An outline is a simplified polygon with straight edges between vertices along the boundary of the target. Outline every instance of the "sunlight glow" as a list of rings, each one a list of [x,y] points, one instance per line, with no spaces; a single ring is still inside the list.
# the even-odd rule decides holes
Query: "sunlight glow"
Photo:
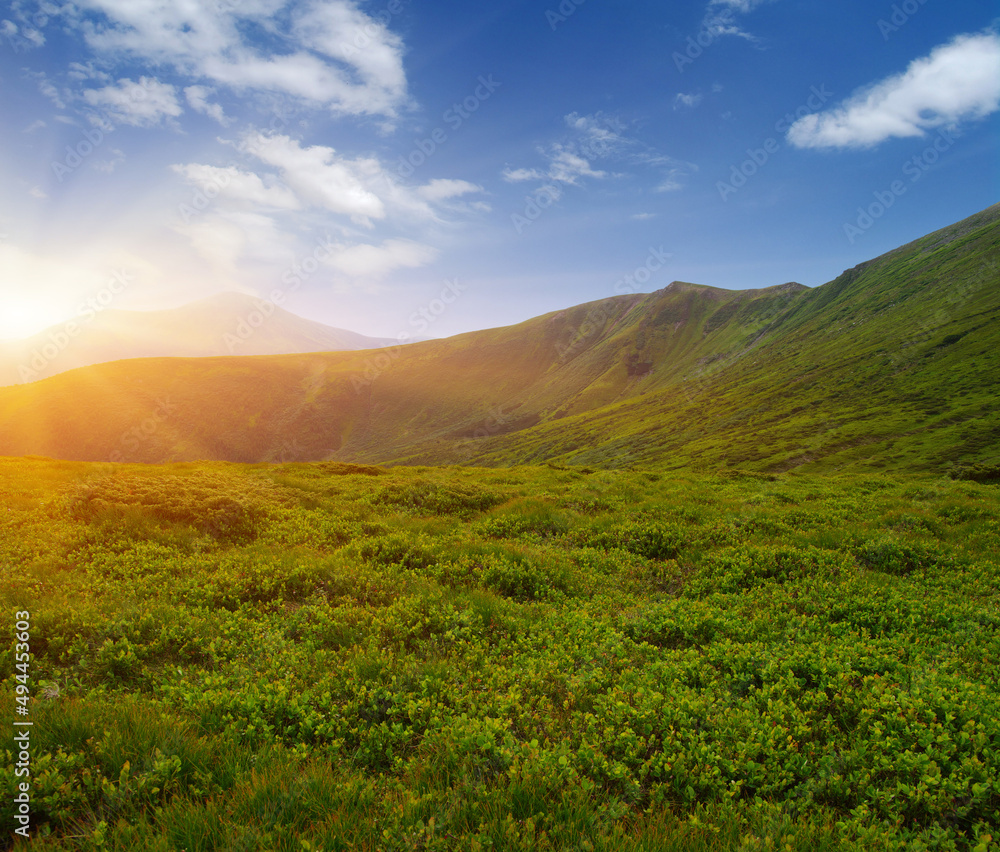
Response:
[[[7,297],[0,306],[0,340],[17,340],[30,337],[47,328],[60,323],[60,317],[54,314],[52,306],[33,300],[17,297]]]

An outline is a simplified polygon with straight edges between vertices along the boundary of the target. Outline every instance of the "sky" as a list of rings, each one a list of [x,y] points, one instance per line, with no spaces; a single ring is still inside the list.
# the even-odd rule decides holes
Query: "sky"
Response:
[[[168,309],[223,291],[241,291],[329,325],[381,337],[437,337],[514,323],[576,304],[625,293],[656,291],[676,279],[735,290],[794,282],[817,287],[853,266],[992,205],[1000,188],[1000,5],[994,0],[535,0],[83,0],[4,0],[0,16],[0,338],[18,338],[101,309]]]

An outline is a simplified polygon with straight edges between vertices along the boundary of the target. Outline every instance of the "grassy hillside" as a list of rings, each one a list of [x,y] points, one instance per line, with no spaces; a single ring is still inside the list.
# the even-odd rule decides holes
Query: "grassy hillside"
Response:
[[[734,476],[717,478],[540,467],[497,470],[362,467],[337,464],[131,466],[0,459],[0,597],[10,630],[21,611],[31,659],[19,670],[11,642],[0,653],[5,718],[30,719],[31,847],[35,850],[473,850],[890,850],[991,851],[1000,837],[1000,563],[1000,491],[977,483],[883,477]],[[14,827],[15,756],[9,736],[2,746],[0,820]]]
[[[517,443],[493,438],[475,459],[491,463],[549,458],[585,464],[603,463],[609,459],[671,467],[737,465],[759,470],[869,468],[944,470],[957,463],[1000,461],[1000,406],[997,395],[1000,353],[1000,207],[991,210],[848,271],[826,286],[800,294],[750,351],[735,349],[721,356],[721,365],[705,361],[664,391],[518,436]]]
[[[263,358],[131,361],[87,368],[21,387],[0,389],[0,452],[89,460],[164,461],[209,458],[245,461],[332,459],[355,462],[512,464],[551,460],[580,465],[819,470],[873,467],[942,471],[957,463],[996,463],[1000,421],[995,402],[1000,354],[1000,207],[996,207],[856,268],[818,289],[789,284],[757,291],[729,291],[678,282],[653,294],[614,297],[536,318],[519,325],[385,350]]]
[[[656,295],[616,297],[540,317],[519,325],[376,351],[326,353],[303,356],[135,360],[94,366],[24,386],[0,389],[0,451],[12,455],[38,454],[85,460],[163,461],[214,458],[241,461],[341,458],[392,458],[425,444],[440,445],[460,459],[485,435],[518,431],[543,421],[560,419],[572,411],[589,410],[673,380],[675,371],[754,331],[739,324],[746,316],[716,324],[706,339],[702,327],[729,304],[753,306],[766,317],[798,290],[779,287],[747,294],[674,284]]]

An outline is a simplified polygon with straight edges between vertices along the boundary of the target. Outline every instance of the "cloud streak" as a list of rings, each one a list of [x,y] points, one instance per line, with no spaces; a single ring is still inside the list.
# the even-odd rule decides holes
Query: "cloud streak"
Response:
[[[161,82],[157,79],[143,76],[137,83],[128,78],[120,79],[117,84],[83,91],[83,98],[89,105],[103,111],[109,118],[132,126],[149,127],[159,124],[165,119],[174,118],[182,114],[183,109],[178,101],[175,87]]]
[[[376,157],[345,157],[332,147],[317,145],[307,146],[286,135],[251,131],[231,145],[252,164],[249,168],[233,164],[220,166],[198,163],[174,164],[171,169],[208,198],[215,199],[212,209],[196,219],[189,213],[176,229],[227,280],[235,280],[241,263],[250,259],[272,263],[293,256],[301,233],[322,229],[339,235],[336,240],[328,236],[323,264],[338,286],[371,283],[401,269],[421,267],[438,259],[439,250],[425,241],[435,226],[448,223],[442,212],[468,214],[490,210],[484,202],[464,200],[483,191],[481,186],[465,180],[438,178],[422,185],[405,185],[389,177],[382,162]],[[426,233],[419,239],[402,235],[415,227]],[[379,236],[359,239],[358,226]],[[374,229],[390,231],[385,236]]]
[[[702,27],[714,38],[730,35],[742,38],[751,41],[756,41],[755,37],[744,30],[738,23],[737,16],[749,13],[758,7],[772,0],[711,0],[706,11]]]
[[[571,132],[568,138],[538,150],[548,160],[544,168],[508,167],[503,170],[502,177],[508,183],[536,181],[548,181],[556,184],[548,189],[550,195],[561,185],[579,186],[584,178],[596,180],[627,177],[625,173],[596,167],[597,161],[604,161],[619,167],[636,165],[661,171],[660,183],[670,189],[681,188],[678,180],[697,168],[692,165],[662,154],[627,134],[625,125],[616,118],[602,113],[583,115],[574,112],[564,116],[564,122]]]
[[[913,61],[905,72],[888,78],[858,92],[842,104],[828,111],[807,116],[795,122],[787,132],[787,141],[799,148],[835,149],[870,148],[891,138],[922,137],[928,130],[982,118],[1000,109],[1000,36],[995,32],[960,35],[948,43],[935,48],[928,56]]]
[[[383,116],[391,121],[408,101],[402,40],[383,24],[365,14],[354,0],[314,0],[305,3],[286,0],[248,0],[238,3],[176,3],[153,0],[81,0],[76,4],[67,4],[60,10],[83,34],[89,46],[104,57],[120,56],[167,68],[199,85],[188,96],[191,106],[222,122],[222,112],[205,101],[205,81],[244,96],[248,93],[286,95],[329,110],[335,114]],[[366,47],[362,51],[351,46],[359,30],[365,33]],[[271,32],[273,39],[251,41],[246,32]]]

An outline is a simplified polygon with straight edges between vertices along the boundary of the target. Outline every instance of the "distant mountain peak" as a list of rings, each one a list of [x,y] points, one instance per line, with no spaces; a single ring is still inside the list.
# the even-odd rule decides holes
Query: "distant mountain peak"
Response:
[[[740,289],[736,290],[676,280],[660,290],[656,291],[656,294],[694,292],[698,292],[708,296],[717,297],[730,296],[741,297],[754,296],[765,293],[794,292],[811,289],[800,283],[796,282],[789,282],[764,288]]]
[[[240,291],[230,290],[210,294],[187,304],[183,306],[187,308],[205,305],[218,305],[227,307],[234,306],[252,305],[256,302],[261,301],[260,297]]]
[[[279,355],[381,348],[399,341],[370,337],[300,317],[264,299],[238,291],[226,291],[212,294],[172,309],[146,311],[111,309],[100,312],[85,322],[78,323],[80,330],[70,343],[54,352],[51,340],[65,337],[60,326],[52,327],[24,340],[0,342],[0,386],[18,384],[52,376],[76,368],[114,361],[150,357],[202,357],[236,355]]]
[[[678,280],[674,280],[664,288],[657,292],[686,292],[692,290],[706,290],[721,289],[704,285],[688,282]]]

